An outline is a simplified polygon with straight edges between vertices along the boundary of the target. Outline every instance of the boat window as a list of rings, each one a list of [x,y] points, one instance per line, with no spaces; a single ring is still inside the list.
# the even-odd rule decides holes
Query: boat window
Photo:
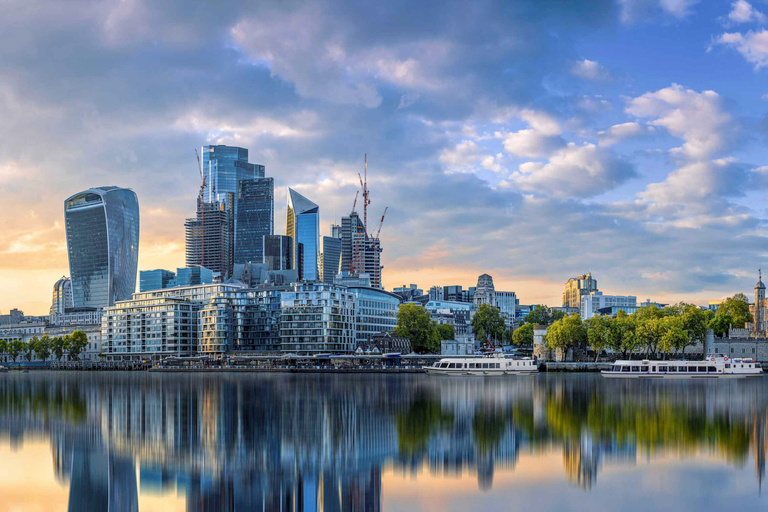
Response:
[[[658,367],[658,371],[661,372],[666,372],[667,370],[667,366],[661,365]]]
[[[630,367],[628,366],[622,366],[621,369],[622,372],[628,372],[630,371]]]
[[[454,363],[450,363],[449,365],[449,369],[450,367],[451,369],[456,368],[456,364]]]
[[[482,367],[483,369],[487,369],[488,367],[488,363],[482,363]]]
[[[469,363],[469,368],[471,369],[475,368],[475,363]]]
[[[703,366],[699,366],[698,369],[699,372],[705,373],[707,371],[707,367]]]
[[[725,368],[729,368],[731,367],[730,363],[726,363],[725,366]]]
[[[611,369],[611,371],[615,372],[619,372],[621,371],[621,367],[618,365],[613,365]]]
[[[632,366],[631,369],[632,372],[638,372],[640,367],[638,366]]]
[[[672,372],[677,372],[677,367],[675,366],[671,366],[665,371]]]
[[[643,372],[647,372],[649,371],[649,367],[647,366],[641,366],[641,371]]]
[[[716,367],[712,366],[709,366],[707,369],[708,372],[717,372]]]
[[[441,368],[448,368],[449,364],[450,363],[442,363],[441,366]]]
[[[756,368],[761,368],[761,364],[757,363],[753,366]]]

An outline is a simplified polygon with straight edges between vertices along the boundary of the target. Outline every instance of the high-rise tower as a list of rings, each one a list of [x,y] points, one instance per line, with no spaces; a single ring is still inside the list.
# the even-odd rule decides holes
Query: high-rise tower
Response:
[[[319,206],[297,192],[289,188],[288,193],[286,228],[286,234],[293,239],[294,259],[294,264],[303,280],[312,281],[319,281]]]
[[[264,237],[273,234],[274,222],[274,180],[270,177],[240,180],[238,184],[236,201],[235,240],[234,263],[262,262],[264,253]]]
[[[114,305],[115,301],[130,299],[136,288],[139,242],[139,208],[137,196],[132,190],[113,186],[106,186],[89,189],[70,196],[64,202],[67,245],[74,307],[79,308],[87,307],[100,308]]]
[[[226,193],[237,194],[238,184],[240,180],[263,177],[265,176],[265,167],[261,165],[248,163],[248,149],[223,145],[209,145],[202,148],[202,171],[205,177],[206,185],[203,190],[203,198],[205,202],[211,203],[215,201],[226,204],[227,198]]]
[[[196,217],[187,219],[185,223],[186,245],[186,267],[200,266],[221,274],[223,279],[230,275],[233,267],[234,248],[233,209],[234,195],[230,193],[226,203],[215,201],[211,203],[198,201]]]

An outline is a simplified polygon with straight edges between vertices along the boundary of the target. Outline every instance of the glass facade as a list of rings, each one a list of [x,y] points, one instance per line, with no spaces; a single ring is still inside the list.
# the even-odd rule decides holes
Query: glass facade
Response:
[[[174,286],[176,274],[172,271],[161,269],[139,271],[139,291],[142,292],[152,290],[162,289]]]
[[[393,332],[397,326],[397,316],[401,299],[398,295],[383,290],[371,288],[361,288],[350,287],[348,291],[354,295],[355,301],[356,345],[364,347],[371,343],[372,337],[376,334],[380,333]]]
[[[264,256],[264,237],[273,234],[274,228],[274,181],[272,177],[241,180],[238,185],[236,204],[237,215],[235,222],[235,245],[234,264],[251,262],[262,263]]]
[[[264,250],[263,263],[267,263],[267,269],[271,271],[290,270],[294,268],[293,261],[293,241],[290,236],[278,235],[268,235],[264,237]]]
[[[178,268],[176,274],[175,286],[182,287],[213,283],[213,271],[203,267],[189,267],[185,268]]]
[[[331,236],[322,236],[323,247],[322,256],[322,281],[328,283],[332,284],[336,275],[340,273],[340,264],[342,248],[342,239]]]
[[[248,150],[243,148],[220,145],[203,146],[202,153],[203,169],[206,179],[206,186],[203,197],[206,202],[226,202],[226,193],[237,194],[238,181],[265,176],[265,166],[248,163]]]
[[[105,307],[114,305],[115,301],[130,299],[136,287],[139,241],[139,208],[137,196],[132,190],[115,187],[100,187],[81,192],[70,197],[65,202],[65,219],[70,272],[72,283],[74,307]]]
[[[293,190],[289,189],[288,196],[286,232],[294,241],[294,263],[299,261],[299,247],[302,247],[301,262],[299,269],[299,274],[301,279],[309,281],[319,281],[319,206]]]

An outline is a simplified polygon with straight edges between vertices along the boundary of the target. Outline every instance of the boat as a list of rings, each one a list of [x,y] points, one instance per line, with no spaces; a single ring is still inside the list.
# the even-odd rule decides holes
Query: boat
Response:
[[[8,370],[8,368],[4,366],[0,365],[0,372],[7,372]]]
[[[706,355],[703,360],[699,361],[619,360],[615,362],[609,370],[604,370],[600,373],[607,378],[684,379],[703,379],[760,377],[764,374],[761,364],[753,359],[739,358],[732,359],[722,354]]]
[[[535,361],[530,358],[517,359],[507,358],[501,353],[495,352],[489,354],[473,357],[449,357],[440,359],[431,366],[423,367],[427,374],[438,375],[473,375],[492,376],[534,374],[539,372]]]

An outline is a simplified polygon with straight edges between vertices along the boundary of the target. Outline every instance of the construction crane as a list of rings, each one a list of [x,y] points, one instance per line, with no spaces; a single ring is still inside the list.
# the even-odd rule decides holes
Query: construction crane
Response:
[[[359,194],[359,189],[358,191],[357,189],[355,198],[353,202],[353,206],[351,212],[355,212],[356,205]]]
[[[206,178],[202,166],[199,154],[195,147],[195,154],[197,159],[199,174],[200,172],[201,183],[198,201],[198,207],[200,210],[200,247],[201,251],[200,262],[201,267],[205,266],[204,254],[205,240],[204,231],[205,227],[204,222],[204,192],[206,185]]]
[[[377,239],[379,239],[380,232],[382,228],[385,217],[388,210],[388,206],[386,206],[384,211],[381,217],[380,223],[375,237]]]
[[[365,179],[358,173],[363,194],[364,216],[364,228],[367,236],[368,231],[367,218],[367,207],[370,203],[369,195],[369,191],[367,187],[367,152],[364,158],[364,171]]]

